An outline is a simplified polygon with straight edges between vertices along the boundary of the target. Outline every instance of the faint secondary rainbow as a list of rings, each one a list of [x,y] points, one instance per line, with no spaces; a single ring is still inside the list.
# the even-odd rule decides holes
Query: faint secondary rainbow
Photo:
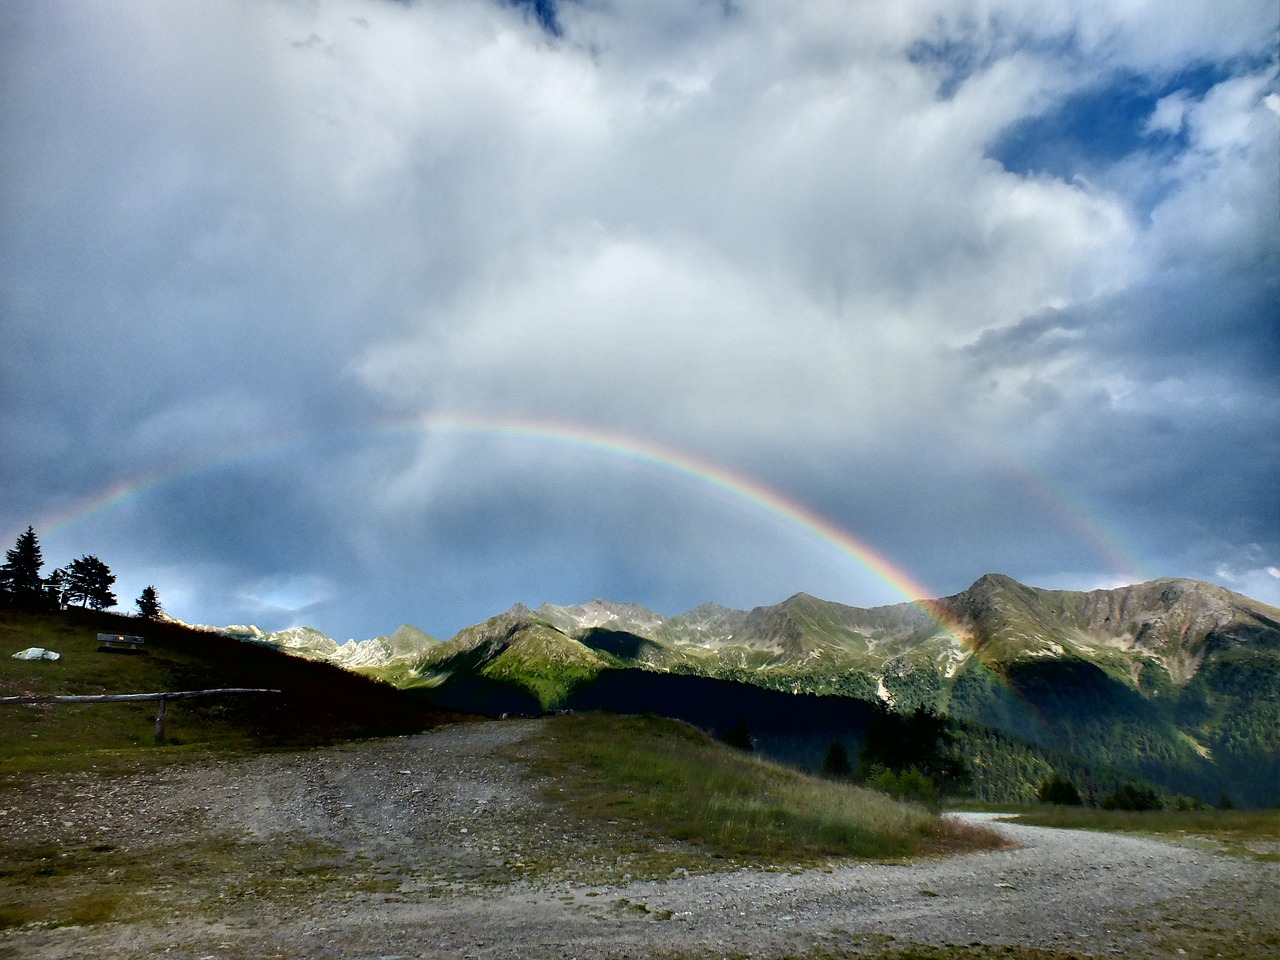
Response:
[[[432,413],[347,431],[262,441],[247,449],[158,474],[112,485],[70,508],[43,520],[56,530],[93,514],[124,505],[164,485],[220,467],[335,438],[367,439],[370,435],[450,435],[507,438],[564,445],[642,465],[722,493],[792,527],[837,551],[924,611],[937,625],[958,640],[964,635],[947,614],[931,600],[931,592],[907,572],[816,511],[746,475],[709,460],[642,438],[589,425],[554,420],[462,413]]]
[[[1097,556],[1105,561],[1110,569],[1132,583],[1150,579],[1146,566],[1126,549],[1121,538],[1102,524],[1095,511],[1044,472],[1035,470],[1025,461],[1013,457],[1006,448],[994,442],[987,433],[957,422],[951,426],[954,431],[964,436],[966,445],[980,450],[984,459],[997,467],[1009,481],[1016,485],[1023,495],[1049,513],[1061,524],[1074,532],[1075,536]]]

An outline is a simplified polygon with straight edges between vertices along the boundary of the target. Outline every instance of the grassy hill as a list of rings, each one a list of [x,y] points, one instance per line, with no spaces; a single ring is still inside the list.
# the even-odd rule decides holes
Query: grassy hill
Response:
[[[187,747],[279,746],[402,733],[422,729],[454,716],[384,684],[334,666],[290,656],[263,647],[175,624],[80,610],[57,613],[37,613],[0,609],[0,696],[144,693],[234,687],[281,689],[281,694],[240,695],[170,702],[165,749],[171,752]],[[79,763],[91,754],[101,761],[154,750],[155,702],[132,703],[0,705],[0,769],[34,769]],[[143,636],[148,651],[144,656],[98,652],[98,632]],[[29,647],[43,647],[61,654],[58,661],[12,659],[12,654]]]

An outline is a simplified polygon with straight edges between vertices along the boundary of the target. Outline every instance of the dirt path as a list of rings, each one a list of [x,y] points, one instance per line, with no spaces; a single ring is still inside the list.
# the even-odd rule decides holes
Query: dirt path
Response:
[[[553,801],[556,783],[535,778],[528,763],[540,728],[536,720],[451,726],[415,737],[207,764],[173,766],[125,777],[45,776],[0,786],[0,892],[27,915],[0,935],[0,957],[351,958],[521,957],[530,958],[686,956],[817,957],[879,951],[889,943],[1025,945],[1093,955],[1210,956],[1245,931],[1277,945],[1280,865],[1228,858],[1207,850],[1129,837],[1000,825],[1020,846],[1011,850],[901,865],[850,864],[800,873],[745,870],[687,876],[676,845],[642,839],[620,826],[576,824]]]

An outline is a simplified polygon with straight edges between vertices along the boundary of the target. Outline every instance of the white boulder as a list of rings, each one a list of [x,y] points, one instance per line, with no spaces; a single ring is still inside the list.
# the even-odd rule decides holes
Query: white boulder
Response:
[[[60,659],[60,654],[54,651],[43,648],[35,647],[31,647],[13,654],[13,659],[26,660],[47,660],[56,661]]]

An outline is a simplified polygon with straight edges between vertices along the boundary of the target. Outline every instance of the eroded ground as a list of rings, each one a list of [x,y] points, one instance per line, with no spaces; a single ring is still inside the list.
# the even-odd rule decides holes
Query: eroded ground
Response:
[[[454,725],[413,737],[233,760],[169,766],[127,775],[43,775],[0,783],[1,955],[14,957],[193,958],[585,957],[827,957],[892,954],[904,944],[969,944],[984,957],[1014,945],[1030,956],[1260,957],[1280,955],[1280,864],[1225,856],[1212,849],[1112,835],[1002,825],[1019,844],[1016,849],[904,864],[841,864],[800,872],[741,867],[621,824],[587,824],[570,819],[556,799],[558,783],[532,766],[542,728],[538,720]]]

